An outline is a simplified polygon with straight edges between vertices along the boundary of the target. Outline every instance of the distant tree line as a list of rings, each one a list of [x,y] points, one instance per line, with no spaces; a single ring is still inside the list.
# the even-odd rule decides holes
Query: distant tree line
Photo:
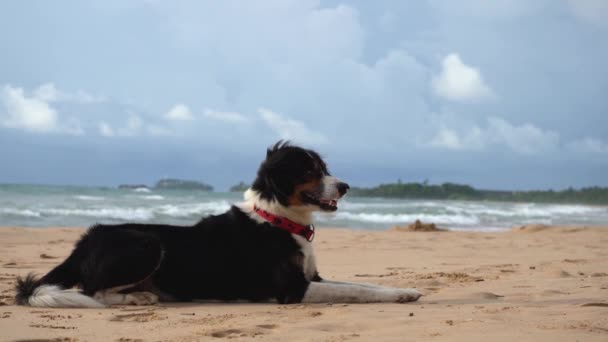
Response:
[[[249,187],[250,185],[245,183],[245,182],[242,181],[237,184],[230,187],[229,191],[232,192],[242,192],[246,191]]]
[[[430,185],[426,183],[404,183],[400,182],[395,183],[383,184],[371,188],[355,187],[351,188],[350,195],[354,196],[371,197],[404,198],[402,199],[435,199],[458,200],[478,200],[524,202],[559,203],[578,203],[604,205],[608,205],[608,188],[602,187],[589,187],[578,189],[569,188],[565,190],[557,191],[552,190],[540,191],[511,191],[481,190],[473,188],[472,186],[452,183],[446,183],[434,185]]]
[[[127,189],[131,190],[136,189],[149,189],[172,190],[194,190],[205,191],[209,192],[214,190],[212,186],[208,184],[197,181],[191,180],[186,180],[171,178],[163,178],[156,182],[156,183],[152,188],[145,184],[121,184],[117,187],[120,189]]]
[[[412,182],[404,183],[399,180],[395,183],[381,184],[374,187],[352,187],[349,192],[349,196],[413,199],[469,200],[523,202],[556,203],[580,203],[585,204],[608,205],[608,187],[589,187],[578,189],[569,188],[565,190],[556,191],[552,190],[517,191],[481,190],[468,185],[452,183],[430,184],[426,181],[419,183]],[[212,186],[201,182],[176,179],[161,179],[154,185],[153,189],[168,189],[191,190],[214,191]],[[242,181],[230,187],[229,192],[242,192],[247,190],[250,185]],[[140,188],[149,188],[143,184],[122,184],[119,188],[129,189]]]

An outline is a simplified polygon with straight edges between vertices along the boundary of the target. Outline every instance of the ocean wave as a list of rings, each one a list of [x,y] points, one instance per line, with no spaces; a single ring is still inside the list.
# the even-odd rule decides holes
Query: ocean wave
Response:
[[[27,209],[6,208],[0,208],[0,214],[29,217],[40,217],[40,213],[38,212]]]
[[[40,213],[44,215],[65,216],[77,216],[90,217],[114,219],[127,220],[147,221],[153,218],[154,214],[153,210],[146,208],[129,208],[110,207],[106,208],[86,209],[63,209],[53,208],[41,209]]]
[[[479,218],[474,216],[434,214],[389,214],[340,212],[333,217],[337,219],[357,221],[379,223],[387,223],[402,224],[414,222],[416,219],[426,222],[431,222],[439,224],[477,225],[480,221]]]
[[[451,214],[471,214],[477,216],[482,216],[486,217],[491,216],[509,218],[535,218],[533,219],[552,217],[563,215],[603,214],[608,214],[607,208],[591,207],[580,205],[560,205],[538,204],[504,204],[484,205],[464,203],[461,204],[446,204],[443,206],[444,212]]]
[[[214,201],[212,202],[208,202],[192,204],[178,204],[180,205],[170,204],[164,205],[157,208],[157,212],[163,215],[174,217],[186,217],[195,215],[212,214],[219,214],[224,212],[229,209],[231,204],[227,201]]]
[[[515,205],[517,212],[525,216],[550,216],[558,214],[561,215],[572,215],[607,212],[606,208],[584,206],[580,205],[548,205],[526,204]]]
[[[397,200],[393,202],[351,202],[344,200],[339,203],[340,208],[351,211],[370,209],[396,209],[398,208],[406,210],[410,209],[427,208],[444,208],[447,206],[442,203],[437,203],[425,201],[424,202],[409,200]]]
[[[153,192],[150,189],[142,187],[139,188],[137,188],[133,189],[134,192],[147,193]]]
[[[164,197],[160,195],[146,195],[144,196],[139,196],[139,198],[147,200],[164,200]]]
[[[100,201],[105,200],[105,197],[99,196],[80,195],[76,196],[73,197],[80,200],[89,201]]]

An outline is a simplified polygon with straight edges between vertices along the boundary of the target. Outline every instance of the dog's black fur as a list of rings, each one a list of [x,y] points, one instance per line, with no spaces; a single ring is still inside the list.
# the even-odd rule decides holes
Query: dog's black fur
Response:
[[[155,293],[163,300],[189,301],[198,299],[237,300],[261,301],[275,299],[281,303],[292,303],[301,301],[311,281],[321,281],[317,273],[312,279],[307,279],[303,271],[301,247],[289,232],[266,223],[260,223],[234,205],[229,211],[223,214],[204,218],[193,226],[180,226],[145,224],[94,225],[83,235],[68,258],[40,279],[30,276],[18,280],[16,302],[25,306],[37,287],[44,285],[56,285],[64,289],[78,286],[85,295],[92,296],[98,291],[132,284],[130,288],[123,289],[121,293],[143,291]],[[323,160],[313,151],[279,142],[267,151],[266,159],[261,165],[251,188],[262,198],[269,201],[275,200],[287,208],[294,199],[301,203],[322,206],[312,193],[295,193],[298,185],[318,181],[329,173]],[[344,184],[340,196],[349,188]]]

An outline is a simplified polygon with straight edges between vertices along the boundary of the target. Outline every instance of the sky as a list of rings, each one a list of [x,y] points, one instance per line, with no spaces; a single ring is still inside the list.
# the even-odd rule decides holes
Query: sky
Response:
[[[319,151],[326,159],[332,173],[353,185],[367,186],[396,181],[458,182],[486,189],[558,189],[608,184],[608,1],[600,0],[393,0],[158,1],[154,0],[60,1],[0,1],[0,183],[31,183],[111,186],[124,183],[151,183],[166,176],[207,182],[222,190],[240,181],[251,182],[268,146],[282,138]]]

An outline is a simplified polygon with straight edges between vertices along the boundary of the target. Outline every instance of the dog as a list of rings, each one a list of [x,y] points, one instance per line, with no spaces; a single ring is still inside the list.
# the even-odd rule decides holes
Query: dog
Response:
[[[324,161],[315,151],[280,141],[267,149],[266,157],[260,166],[255,180],[245,194],[245,201],[222,214],[204,218],[192,226],[180,226],[149,224],[94,225],[85,232],[65,261],[39,279],[31,274],[16,280],[16,304],[38,307],[104,307],[108,305],[145,305],[169,301],[242,300],[254,302],[275,301],[279,303],[336,303],[403,302],[416,301],[421,295],[417,290],[382,287],[373,285],[331,281],[321,278],[317,270],[312,244],[314,234],[313,211],[333,212],[338,209],[338,200],[347,193],[350,186],[330,174]]]

